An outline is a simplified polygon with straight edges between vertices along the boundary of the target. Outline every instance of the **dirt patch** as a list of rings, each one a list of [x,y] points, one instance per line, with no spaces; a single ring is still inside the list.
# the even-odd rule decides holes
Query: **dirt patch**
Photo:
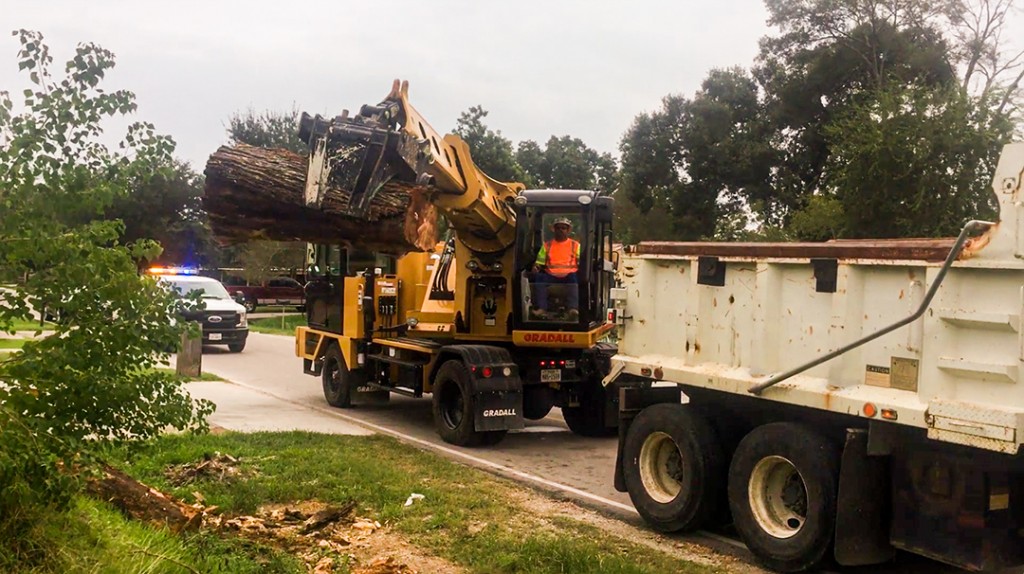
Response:
[[[356,574],[461,574],[464,570],[409,543],[400,535],[374,519],[359,516],[356,500],[334,505],[313,501],[261,506],[254,515],[223,515],[216,506],[208,506],[201,492],[193,491],[194,504],[174,502],[199,527],[249,539],[291,554],[302,560],[310,574],[329,574],[346,571]],[[198,461],[167,467],[164,473],[172,484],[179,486],[191,484],[199,480],[230,482],[252,476],[256,471],[242,467],[238,458],[226,454],[214,453]]]
[[[255,515],[226,517],[207,515],[205,527],[223,530],[280,549],[296,556],[306,564],[307,571],[314,574],[327,574],[343,571],[346,567],[354,574],[460,574],[463,570],[440,558],[429,554],[405,541],[403,537],[373,519],[357,516],[355,501],[340,505],[329,505],[315,501],[305,501],[286,505],[277,504],[261,507]]]

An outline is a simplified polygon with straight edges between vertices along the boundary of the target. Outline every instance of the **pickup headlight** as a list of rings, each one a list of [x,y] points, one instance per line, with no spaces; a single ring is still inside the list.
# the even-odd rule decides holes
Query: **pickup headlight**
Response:
[[[242,311],[240,315],[240,319],[238,325],[240,327],[247,327],[247,313],[246,311]]]

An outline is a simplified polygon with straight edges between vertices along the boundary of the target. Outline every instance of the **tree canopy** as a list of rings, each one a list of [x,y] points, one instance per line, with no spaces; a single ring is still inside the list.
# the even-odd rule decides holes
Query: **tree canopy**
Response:
[[[1024,71],[1019,55],[1006,54],[999,33],[1013,0],[896,0],[766,0],[770,22],[779,32],[761,39],[760,53],[750,67],[711,71],[694,96],[666,95],[659,110],[637,116],[622,141],[621,191],[644,213],[657,204],[670,208],[674,239],[731,238],[738,229],[784,230],[787,236],[806,239],[873,236],[929,236],[953,233],[969,216],[989,216],[992,206],[988,184],[999,148],[1010,138],[1016,90]],[[925,173],[958,174],[939,181]]]
[[[120,239],[127,244],[146,238],[156,240],[164,250],[152,263],[192,266],[206,266],[219,264],[219,252],[206,221],[201,204],[201,196],[203,191],[202,176],[196,173],[187,163],[171,160],[169,164],[146,176],[131,182],[128,193],[114,197],[104,212],[105,218],[121,220],[125,226]]]
[[[480,106],[474,106],[460,114],[453,132],[465,141],[469,147],[473,161],[489,176],[497,181],[527,183],[526,174],[516,158],[512,142],[503,136],[500,131],[491,130],[483,121],[489,113]]]

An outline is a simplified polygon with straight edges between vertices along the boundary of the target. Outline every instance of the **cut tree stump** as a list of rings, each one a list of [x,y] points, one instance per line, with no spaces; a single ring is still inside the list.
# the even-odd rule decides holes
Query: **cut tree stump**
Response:
[[[214,233],[222,243],[232,244],[255,240],[295,241],[342,244],[350,248],[397,254],[433,249],[437,241],[437,210],[425,199],[428,189],[398,180],[386,183],[373,198],[365,217],[359,218],[345,214],[352,190],[330,187],[325,191],[321,207],[306,207],[304,197],[308,162],[306,157],[284,149],[269,149],[240,144],[222,147],[210,156],[205,169],[206,180],[203,201]]]

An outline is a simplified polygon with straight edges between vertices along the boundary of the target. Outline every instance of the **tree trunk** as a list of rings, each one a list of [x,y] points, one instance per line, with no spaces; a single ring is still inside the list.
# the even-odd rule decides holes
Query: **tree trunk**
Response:
[[[177,502],[160,492],[109,466],[104,466],[104,474],[102,478],[90,480],[86,488],[87,492],[96,498],[109,502],[126,515],[134,519],[161,526],[166,526],[175,532],[197,528],[202,524],[202,513],[184,504]]]
[[[426,189],[408,183],[393,181],[386,183],[373,199],[364,218],[345,215],[352,190],[333,187],[326,190],[320,209],[306,206],[304,200],[307,158],[284,149],[268,149],[238,144],[231,146],[223,146],[210,156],[205,169],[206,180],[203,200],[214,234],[225,244],[256,240],[301,241],[316,243],[340,243],[351,248],[398,254],[432,249],[437,241],[436,210],[425,198]]]

